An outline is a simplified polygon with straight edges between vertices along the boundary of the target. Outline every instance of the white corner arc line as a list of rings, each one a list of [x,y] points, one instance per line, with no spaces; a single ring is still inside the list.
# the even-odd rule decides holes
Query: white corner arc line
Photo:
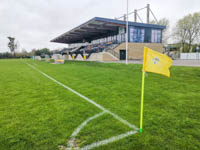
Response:
[[[104,112],[107,112],[108,113],[121,122],[125,124],[131,128],[138,131],[139,129],[134,125],[130,123],[126,120],[123,119],[116,114],[113,113],[109,110],[103,107],[92,100],[79,93],[71,88],[56,80],[45,73],[41,71],[34,66],[28,63],[24,62],[26,64],[33,69],[37,71],[43,75],[56,83],[61,86],[67,89],[80,97],[84,99],[90,103],[94,105],[100,109]]]
[[[72,138],[77,136],[77,135],[86,124],[92,120],[96,118],[101,116],[102,115],[106,113],[107,112],[103,112],[99,113],[91,117],[86,120],[73,132],[71,136]]]
[[[97,118],[101,116],[107,112],[102,112],[100,113],[99,113],[85,120],[85,121],[81,123],[82,124],[78,126],[74,131],[71,136],[72,143],[71,141],[69,144],[69,148],[66,148],[66,150],[71,150],[76,147],[75,143],[76,139],[76,137],[79,133],[87,124],[88,123],[92,120]]]
[[[127,132],[123,134],[121,134],[117,136],[112,137],[108,139],[103,140],[95,143],[89,144],[91,145],[86,145],[86,146],[80,149],[81,150],[89,150],[93,148],[98,147],[102,145],[105,145],[112,142],[122,139],[129,136],[137,133],[137,131],[130,131],[128,132]]]

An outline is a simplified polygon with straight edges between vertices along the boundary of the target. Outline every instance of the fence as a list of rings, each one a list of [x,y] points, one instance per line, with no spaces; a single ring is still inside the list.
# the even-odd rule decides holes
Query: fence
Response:
[[[180,59],[184,59],[195,60],[200,60],[200,53],[181,53],[180,55]]]

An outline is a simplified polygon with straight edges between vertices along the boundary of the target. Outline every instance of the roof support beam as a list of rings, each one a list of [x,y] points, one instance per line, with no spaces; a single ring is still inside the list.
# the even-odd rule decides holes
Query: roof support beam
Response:
[[[90,31],[88,32],[94,31],[92,32],[103,33],[107,33],[107,31],[100,29],[93,28],[87,27],[81,27],[81,29],[84,29],[88,31],[86,32]]]
[[[93,32],[85,30],[81,31],[77,30],[73,32],[84,34],[85,32],[88,36],[88,34],[91,35],[95,35],[99,33],[100,32]]]
[[[91,24],[91,23],[87,25],[90,26],[94,27],[98,29],[107,30],[116,31],[116,27],[112,28],[114,27],[109,27],[105,25],[101,25]]]

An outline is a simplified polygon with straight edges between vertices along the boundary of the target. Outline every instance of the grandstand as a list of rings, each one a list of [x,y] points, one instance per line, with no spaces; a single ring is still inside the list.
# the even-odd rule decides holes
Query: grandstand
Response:
[[[106,61],[121,60],[125,60],[126,56],[125,48],[126,30],[126,21],[114,19],[95,17],[90,20],[67,32],[51,40],[51,42],[62,43],[69,44],[69,48],[62,50],[62,53],[65,53],[67,55],[75,56],[75,59],[78,55],[87,56],[87,60]],[[163,52],[162,37],[162,32],[166,27],[161,25],[149,24],[134,22],[129,21],[128,39],[129,44],[128,49],[128,59],[131,60],[138,59],[142,59],[144,46],[151,48],[160,52]]]

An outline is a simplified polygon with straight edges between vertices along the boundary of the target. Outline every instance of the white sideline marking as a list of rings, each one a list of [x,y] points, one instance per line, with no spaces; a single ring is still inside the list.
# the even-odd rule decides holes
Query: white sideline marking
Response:
[[[121,134],[117,136],[112,137],[108,139],[103,140],[95,143],[93,143],[82,148],[79,150],[89,150],[95,147],[96,147],[110,143],[121,139],[137,133],[137,131],[130,131],[128,132],[127,132],[123,134]]]
[[[100,109],[104,112],[107,112],[108,113],[121,122],[125,124],[131,128],[135,130],[140,130],[134,125],[133,125],[127,121],[123,119],[117,115],[113,113],[107,109],[98,104],[92,100],[79,93],[67,86],[56,80],[43,72],[38,69],[32,65],[28,63],[25,62],[25,64],[26,64],[35,70],[42,74],[46,77],[50,79],[56,83],[72,92],[77,95],[84,99],[90,103],[94,105]]]
[[[115,118],[121,122],[125,124],[136,131],[130,131],[123,134],[117,135],[119,136],[114,136],[110,138],[87,145],[80,149],[81,150],[88,150],[93,148],[96,147],[110,143],[124,138],[134,134],[136,134],[139,129],[134,125],[133,125],[127,121],[123,119],[117,115],[113,113],[107,109],[98,104],[92,100],[86,97],[79,93],[74,90],[51,77],[38,69],[32,65],[28,63],[25,62],[25,64],[26,64],[35,70],[42,74],[46,77],[50,79],[56,83],[72,92],[77,95],[84,99],[90,103],[94,105],[103,111],[103,112],[97,114],[89,118],[85,121],[72,133],[71,137],[73,141],[73,144],[68,148],[65,149],[68,150],[72,150],[75,145],[74,144],[75,138],[76,136],[87,123],[96,118],[104,114],[105,113],[107,113],[111,115]]]

